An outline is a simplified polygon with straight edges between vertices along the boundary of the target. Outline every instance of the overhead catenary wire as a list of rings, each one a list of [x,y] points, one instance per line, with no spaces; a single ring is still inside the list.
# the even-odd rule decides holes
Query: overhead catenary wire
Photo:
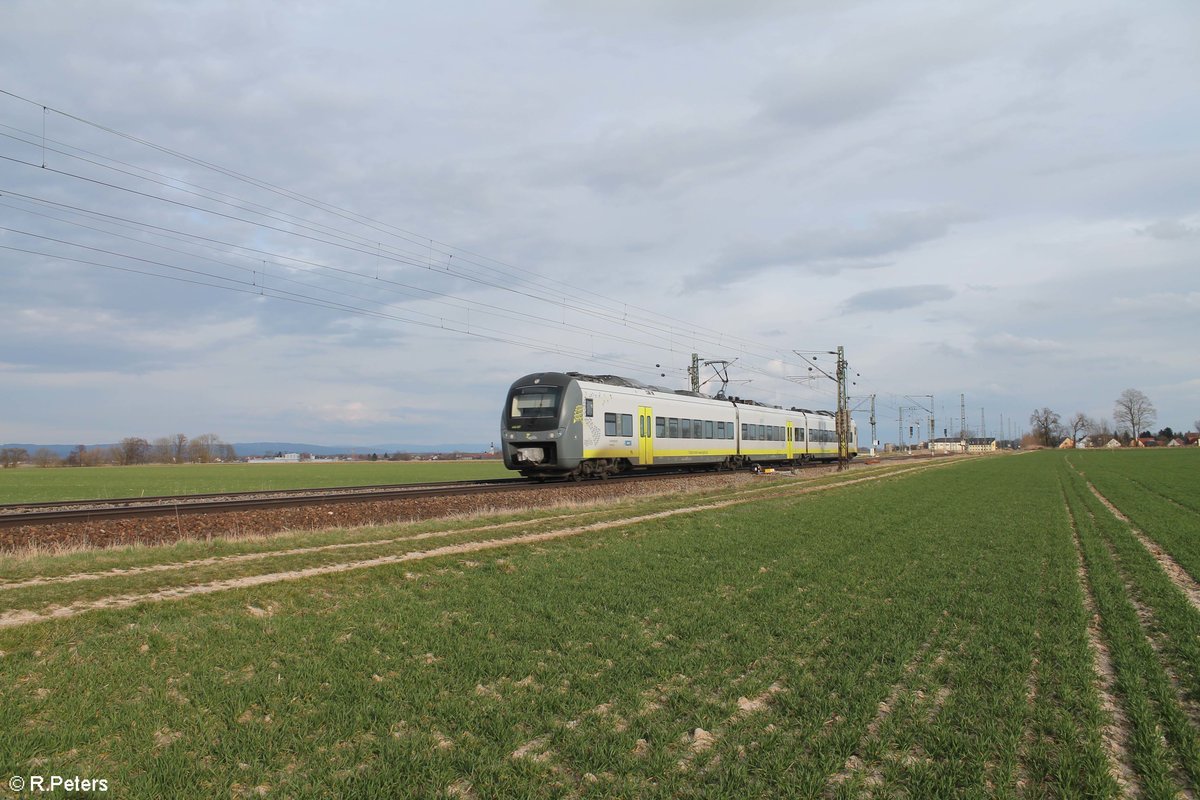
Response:
[[[656,348],[661,352],[683,354],[698,346],[732,350],[743,356],[738,366],[747,373],[780,382],[786,369],[769,369],[755,362],[774,362],[786,368],[785,351],[741,337],[713,331],[518,267],[390,225],[95,122],[76,115],[38,104],[43,117],[53,114],[272,194],[276,198],[328,213],[342,222],[332,225],[304,218],[287,211],[50,137],[44,128],[40,136],[6,124],[9,139],[40,148],[43,164],[0,154],[1,158],[65,180],[82,181],[110,191],[251,227],[257,240],[264,235],[292,238],[336,249],[352,261],[370,257],[372,267],[365,270],[278,250],[121,216],[24,192],[6,191],[9,196],[124,225],[129,233],[147,235],[148,230],[193,248],[201,241],[230,258],[230,248],[245,257],[252,253],[287,270],[320,271],[333,280],[359,285],[365,280],[396,296],[418,297],[469,314],[471,310],[508,321],[545,326],[545,321],[513,304],[491,302],[389,277],[379,269],[385,263],[403,270],[422,270],[484,289],[498,290],[534,303],[552,303],[564,311],[559,328],[589,339]],[[327,307],[364,313],[383,305],[378,300],[325,287],[307,286],[310,304],[318,294],[329,296]],[[106,179],[45,162],[47,154],[121,177]],[[548,349],[538,340],[491,328],[505,343],[530,342],[539,352]],[[174,247],[176,255],[219,263],[210,256]],[[597,358],[594,346],[571,351],[588,360]],[[132,179],[162,188],[154,192],[126,183]],[[111,257],[141,258],[108,247]],[[386,318],[417,325],[411,317],[397,314]],[[648,365],[626,362],[642,375],[649,371]],[[136,245],[138,236],[108,232]],[[28,103],[33,101],[2,89],[1,94]],[[586,317],[610,328],[581,325]],[[63,246],[83,244],[58,235]],[[349,223],[381,236],[343,227]],[[436,317],[411,308],[405,314]],[[80,229],[79,220],[58,220]],[[165,192],[185,194],[190,200],[169,196]],[[245,269],[237,264],[224,263],[227,269]],[[618,328],[634,332],[634,336],[619,334]],[[205,280],[226,280],[212,275]]]

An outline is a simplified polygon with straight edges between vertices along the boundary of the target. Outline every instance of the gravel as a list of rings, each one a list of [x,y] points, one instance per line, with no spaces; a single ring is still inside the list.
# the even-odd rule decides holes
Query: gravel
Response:
[[[595,504],[611,498],[681,494],[721,488],[757,480],[746,473],[681,476],[675,479],[598,481],[544,485],[535,489],[455,496],[336,503],[233,512],[189,513],[182,506],[177,515],[36,525],[0,529],[0,552],[29,549],[48,550],[168,543],[184,539],[259,536],[294,530],[311,530],[384,524],[482,513],[577,504]]]

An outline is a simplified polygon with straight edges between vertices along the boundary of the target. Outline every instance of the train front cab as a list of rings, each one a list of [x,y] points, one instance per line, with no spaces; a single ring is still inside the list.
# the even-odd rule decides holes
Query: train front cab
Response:
[[[583,401],[578,381],[564,373],[534,373],[518,379],[510,388],[502,415],[501,426],[502,455],[506,467],[529,477],[557,477],[570,474],[579,467],[583,453],[582,431]]]

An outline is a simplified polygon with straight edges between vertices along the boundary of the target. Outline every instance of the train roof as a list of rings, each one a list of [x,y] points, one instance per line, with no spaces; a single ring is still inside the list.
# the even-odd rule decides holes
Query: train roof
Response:
[[[709,400],[727,401],[739,405],[782,410],[782,406],[767,404],[741,397],[713,396],[689,390],[675,390],[648,384],[632,379],[614,375],[595,375],[578,372],[566,372],[567,376],[578,380],[668,394],[672,394],[692,397]],[[817,411],[793,407],[787,410],[801,413],[831,417],[836,416],[832,411]]]
[[[614,375],[594,375],[577,372],[566,372],[570,377],[591,382],[666,393],[674,393],[674,390],[652,385],[646,384],[636,380]],[[697,394],[696,396],[704,396]]]

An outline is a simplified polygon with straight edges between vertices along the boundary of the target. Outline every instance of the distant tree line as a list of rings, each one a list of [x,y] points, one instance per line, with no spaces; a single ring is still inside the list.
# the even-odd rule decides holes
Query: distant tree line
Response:
[[[1055,446],[1068,437],[1077,444],[1082,438],[1091,437],[1099,446],[1114,438],[1126,446],[1138,438],[1151,438],[1165,442],[1183,434],[1167,426],[1155,433],[1151,432],[1157,418],[1157,411],[1148,397],[1139,390],[1131,388],[1124,390],[1114,403],[1112,423],[1107,418],[1094,419],[1082,412],[1077,412],[1064,422],[1058,413],[1046,407],[1034,411],[1030,417],[1031,431],[1030,435],[1031,443],[1046,446]],[[1200,418],[1194,422],[1196,430],[1200,432]]]
[[[91,447],[77,445],[64,459],[48,448],[39,448],[31,454],[23,448],[0,448],[0,467],[9,468],[24,463],[39,467],[74,466],[129,465],[156,463],[209,463],[234,461],[238,458],[234,447],[215,434],[209,433],[190,438],[180,433],[170,437],[160,437],[151,441],[138,437],[128,437],[111,446]]]

